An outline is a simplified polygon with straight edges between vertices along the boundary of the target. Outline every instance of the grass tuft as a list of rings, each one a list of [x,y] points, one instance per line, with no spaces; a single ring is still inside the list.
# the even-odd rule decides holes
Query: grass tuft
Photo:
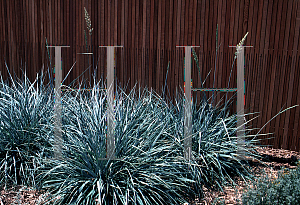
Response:
[[[47,87],[42,84],[44,82],[38,83],[38,75],[34,82],[30,83],[25,72],[24,80],[16,82],[15,83],[11,77],[12,87],[8,86],[8,83],[4,83],[1,76],[0,89],[0,117],[1,121],[0,126],[0,186],[13,184],[18,185],[20,184],[32,186],[36,186],[36,179],[35,177],[37,168],[40,164],[39,157],[44,157],[49,155],[50,153],[46,150],[50,145],[44,137],[44,136],[47,131],[48,118],[52,115],[52,102],[51,95]],[[43,72],[41,78],[43,80]]]

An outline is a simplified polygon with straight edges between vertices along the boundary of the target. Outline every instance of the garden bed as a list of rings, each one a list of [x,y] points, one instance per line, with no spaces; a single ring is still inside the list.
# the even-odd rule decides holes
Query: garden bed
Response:
[[[109,112],[107,94],[92,92],[92,96],[85,98],[81,95],[71,96],[62,96],[61,110],[54,108],[53,90],[40,85],[36,88],[26,78],[25,82],[10,87],[2,82],[0,92],[1,113],[0,136],[0,157],[1,191],[0,204],[45,204],[46,197],[57,204],[96,204],[97,199],[104,204],[182,204],[188,201],[193,204],[211,204],[214,199],[223,198],[227,205],[240,198],[242,192],[246,186],[240,177],[250,180],[253,174],[262,175],[263,170],[276,178],[276,172],[257,163],[260,158],[257,152],[270,160],[277,160],[274,165],[270,162],[271,167],[278,168],[285,162],[290,165],[300,158],[298,153],[257,148],[254,144],[259,142],[259,134],[245,136],[245,147],[246,155],[257,161],[252,161],[252,170],[248,168],[248,163],[239,156],[237,138],[236,115],[230,115],[229,110],[232,101],[228,101],[223,107],[214,108],[205,97],[199,105],[193,104],[191,111],[192,119],[191,135],[192,141],[192,157],[188,159],[182,156],[185,150],[185,105],[184,96],[179,93],[174,103],[169,105],[164,98],[151,90],[133,89],[127,95],[121,87],[116,89],[115,100],[111,102],[115,112]],[[109,158],[107,144],[110,131],[114,132],[114,159]],[[113,118],[115,126],[111,128],[107,115]],[[230,184],[234,179],[237,185],[232,188]],[[4,187],[12,184],[25,186]],[[58,112],[61,117],[61,121],[56,118]],[[224,188],[224,192],[212,191]],[[92,89],[99,89],[99,84]],[[197,202],[194,198],[202,198]]]
[[[42,204],[46,195],[45,196],[45,192],[35,190],[29,187],[19,186],[4,189],[4,187],[1,188],[0,205],[17,204],[32,205],[40,203]],[[206,205],[213,204],[214,200],[219,199],[225,201],[225,204],[236,204],[240,200],[241,202],[242,195],[247,189],[248,186],[241,178],[237,177],[234,179],[237,186],[233,187],[230,186],[224,187],[224,192],[218,191],[211,191],[203,187],[205,197],[199,201],[200,200],[190,203],[196,205]],[[278,173],[281,167],[284,167],[290,169],[294,169],[298,166],[295,166],[290,163],[282,163],[274,161],[269,162],[264,162],[269,166],[265,166],[259,163],[255,162],[252,165],[252,170],[258,178],[266,175],[270,178],[274,179],[278,177]],[[260,147],[255,149],[262,155],[266,155],[274,157],[281,158],[289,159],[294,155],[299,161],[300,157],[300,153],[298,152],[280,149],[275,149],[266,147],[261,149]]]

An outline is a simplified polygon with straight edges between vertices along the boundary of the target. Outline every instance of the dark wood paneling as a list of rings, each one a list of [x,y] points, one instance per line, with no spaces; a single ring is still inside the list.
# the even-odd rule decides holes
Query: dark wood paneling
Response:
[[[21,67],[24,71],[26,61],[26,72],[29,79],[33,81],[44,65],[44,72],[54,68],[54,49],[50,48],[50,60],[45,45],[47,40],[49,45],[70,45],[71,47],[62,49],[63,75],[67,74],[76,60],[76,64],[63,84],[67,85],[80,75],[94,61],[92,56],[85,56],[76,54],[87,50],[84,33],[86,30],[88,50],[94,53],[97,80],[106,76],[106,50],[97,45],[121,45],[125,47],[116,51],[116,77],[123,88],[129,82],[128,90],[138,82],[140,86],[153,88],[160,94],[165,83],[168,63],[170,61],[167,83],[171,96],[175,94],[179,87],[183,88],[184,60],[184,48],[176,48],[176,45],[201,45],[195,49],[199,60],[200,74],[193,61],[193,87],[201,87],[200,78],[204,81],[208,74],[212,70],[203,87],[212,87],[215,80],[215,87],[227,87],[234,56],[235,49],[227,46],[237,44],[245,34],[249,32],[245,44],[255,46],[245,49],[245,60],[246,110],[251,113],[260,111],[260,117],[250,122],[249,126],[253,128],[260,128],[282,109],[300,103],[299,91],[300,87],[299,72],[299,2],[295,0],[284,1],[276,0],[169,0],[165,1],[153,0],[98,0],[74,0],[74,2],[58,0],[44,1],[31,0],[15,1],[4,0],[0,2],[0,56],[0,70],[4,81],[8,77],[5,61],[13,77],[14,71],[18,79],[22,77]],[[299,118],[300,108],[298,107],[278,116],[261,131],[274,133],[275,138],[261,143],[295,150],[299,150]],[[84,17],[84,6],[90,15],[93,30],[92,35],[88,34]],[[236,62],[231,75],[229,87],[236,87]],[[218,40],[219,50],[216,56],[216,27],[218,23]],[[88,81],[94,68],[82,75]],[[222,95],[216,92],[216,102],[220,102]],[[193,96],[202,97],[201,92],[197,92]],[[207,92],[208,97],[212,96],[212,92]],[[74,85],[82,81],[82,76]],[[248,120],[257,115],[253,115],[246,118]],[[250,133],[255,134],[257,130]]]

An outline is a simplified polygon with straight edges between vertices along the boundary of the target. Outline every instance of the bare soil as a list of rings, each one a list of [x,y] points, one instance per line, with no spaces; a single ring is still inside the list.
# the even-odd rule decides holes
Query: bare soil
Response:
[[[295,160],[300,160],[300,153],[298,152],[280,149],[264,148],[257,148],[257,151],[266,158],[273,161],[264,163],[268,165],[268,167],[256,162],[253,162],[252,171],[257,176],[266,176],[266,174],[269,178],[276,179],[278,176],[278,172],[281,167],[290,168],[292,169],[298,167],[292,162]],[[1,193],[0,198],[0,205],[28,205],[43,204],[44,200],[46,196],[45,192],[33,189],[29,187],[17,186],[18,187],[2,188],[0,189]],[[223,188],[225,192],[215,191],[210,191],[203,187],[204,192],[205,196],[203,199],[192,202],[189,204],[198,205],[208,205],[212,204],[214,200],[218,198],[225,200],[225,204],[229,205],[233,204],[237,204],[239,199],[241,202],[242,195],[247,189],[249,185],[251,188],[251,183],[249,180],[246,184],[241,178],[235,178],[236,187],[229,186]]]

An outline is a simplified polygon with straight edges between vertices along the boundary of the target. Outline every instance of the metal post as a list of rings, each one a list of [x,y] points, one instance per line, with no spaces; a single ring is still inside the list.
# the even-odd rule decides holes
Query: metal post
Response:
[[[244,64],[245,66],[244,59],[244,47],[254,47],[252,46],[239,46],[239,50],[237,56],[237,133],[237,156],[242,160],[246,159],[245,158],[245,133],[244,116],[245,96],[245,91],[244,70]],[[232,47],[238,47],[236,46],[229,46]]]
[[[54,141],[55,157],[61,160],[62,156],[62,138],[61,119],[61,87],[62,77],[61,58],[61,48],[64,47],[71,47],[69,46],[46,46],[49,47],[54,47],[55,49],[55,108],[54,106],[55,112],[55,126],[54,130],[55,142]]]
[[[191,48],[194,47],[201,47],[199,46],[175,46],[178,47],[184,47],[185,49],[185,99],[185,109],[184,114],[185,112],[184,125],[184,155],[185,159],[190,160],[191,156],[192,146],[192,136],[191,138],[192,132],[192,123],[191,102],[191,69],[192,65],[191,60],[192,59],[191,52]]]
[[[115,157],[115,149],[114,128],[114,48],[117,47],[124,47],[122,46],[98,46],[101,47],[106,47],[107,49],[107,100],[108,104],[107,113],[107,157],[109,159],[114,159]]]
[[[244,102],[245,104],[244,94],[245,90],[244,89],[244,49],[242,46],[237,56],[237,91],[238,89],[237,96],[237,155],[243,160],[245,157],[245,150],[244,152],[245,146],[245,135],[244,114]]]

